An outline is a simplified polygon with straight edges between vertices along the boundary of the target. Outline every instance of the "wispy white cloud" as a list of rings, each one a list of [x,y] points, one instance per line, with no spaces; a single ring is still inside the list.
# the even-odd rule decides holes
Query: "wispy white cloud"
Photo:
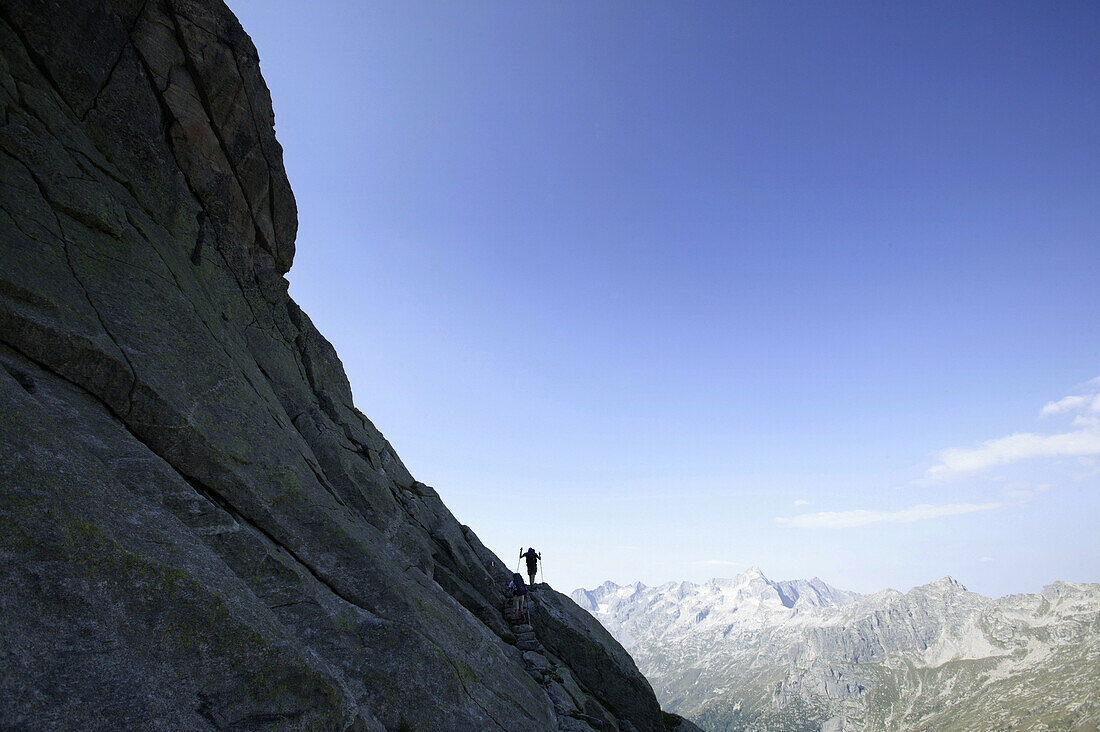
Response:
[[[734,561],[719,559],[707,559],[705,560],[701,560],[690,562],[690,564],[697,565],[710,565],[733,566],[740,566],[742,563]]]
[[[921,504],[895,511],[888,511],[861,509],[845,511],[808,513],[789,517],[780,517],[775,520],[783,525],[801,528],[852,528],[878,523],[908,523],[936,518],[998,509],[1004,506],[1004,502],[987,502],[988,503]]]
[[[945,449],[938,454],[938,462],[926,471],[926,479],[940,480],[959,474],[978,472],[993,467],[1039,458],[1086,457],[1100,455],[1100,419],[1096,416],[1100,411],[1100,393],[1071,395],[1048,403],[1039,411],[1042,417],[1075,414],[1071,430],[1052,434],[1021,432],[985,441],[974,447],[956,447]]]
[[[1100,394],[1087,394],[1085,395],[1070,395],[1056,401],[1048,402],[1040,411],[1041,416],[1048,416],[1083,410],[1087,409],[1094,412],[1100,412]]]
[[[978,561],[982,563],[987,563],[992,562],[995,560],[991,557],[987,556],[983,556],[978,559]]]
[[[1071,432],[1052,434],[1020,433],[987,441],[975,448],[952,448],[942,451],[939,455],[940,462],[928,470],[927,475],[931,478],[943,478],[956,473],[973,472],[1000,465],[1036,458],[1078,457],[1100,455],[1100,429],[1091,424]]]
[[[1074,480],[1085,480],[1100,471],[1100,377],[1089,382],[1090,393],[1073,395],[1046,404],[1040,411],[1040,416],[1073,415],[1072,428],[1059,433],[1045,434],[1022,432],[989,440],[972,447],[956,447],[943,450],[938,455],[938,462],[926,471],[925,478],[913,481],[914,485],[934,483],[957,474],[966,474],[1037,458],[1076,458],[1083,471],[1074,476]],[[1051,483],[1010,482],[1004,475],[987,475],[984,479],[1002,483],[998,500],[970,503],[920,504],[897,510],[861,509],[804,513],[774,519],[781,525],[802,528],[851,528],[883,523],[909,523],[951,516],[991,511],[1025,504],[1053,488]],[[808,500],[796,499],[794,506],[808,505]],[[993,561],[986,556],[978,561]]]

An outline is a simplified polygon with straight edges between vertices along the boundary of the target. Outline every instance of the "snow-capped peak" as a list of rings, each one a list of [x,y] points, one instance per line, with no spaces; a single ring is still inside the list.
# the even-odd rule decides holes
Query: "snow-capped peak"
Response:
[[[673,711],[724,729],[733,720],[757,720],[751,728],[861,728],[872,720],[871,728],[906,729],[918,711],[930,729],[942,727],[960,707],[989,692],[992,702],[974,703],[970,723],[1004,711],[1001,721],[1008,726],[1019,695],[1031,695],[1023,708],[1046,715],[1052,698],[1064,707],[1065,719],[1080,720],[1080,699],[1094,696],[1100,689],[1094,672],[1100,651],[1100,586],[1059,582],[1045,587],[1042,594],[1014,595],[995,600],[970,591],[950,575],[903,593],[887,589],[865,596],[832,587],[820,579],[771,581],[755,566],[736,576],[702,583],[670,582],[659,586],[603,584],[593,590],[579,589],[572,594],[629,650],[661,699]],[[913,669],[936,668],[936,684]],[[866,694],[881,685],[881,695]]]

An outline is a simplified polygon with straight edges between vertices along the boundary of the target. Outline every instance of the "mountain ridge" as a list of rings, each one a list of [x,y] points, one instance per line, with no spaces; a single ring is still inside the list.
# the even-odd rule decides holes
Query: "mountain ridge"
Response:
[[[756,568],[735,577],[698,584],[674,582],[640,591],[605,582],[594,590],[576,589],[574,599],[598,618],[630,651],[666,706],[709,730],[805,729],[938,729],[948,721],[947,709],[976,728],[993,722],[1036,729],[1056,718],[1060,724],[1093,724],[1100,715],[1100,680],[1093,671],[1100,660],[1100,584],[1053,581],[1039,593],[1006,595],[995,600],[970,591],[950,575],[902,593],[891,588],[866,595],[839,590],[823,582],[810,593],[783,601],[784,587],[810,587],[812,580],[770,581]]]

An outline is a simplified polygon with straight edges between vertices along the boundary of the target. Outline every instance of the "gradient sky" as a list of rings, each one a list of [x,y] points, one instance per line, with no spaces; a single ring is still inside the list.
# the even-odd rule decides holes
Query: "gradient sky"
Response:
[[[758,565],[773,579],[816,576],[853,590],[906,589],[949,574],[986,595],[1035,590],[1055,579],[1100,582],[1100,398],[1100,283],[1100,3],[473,2],[312,2],[229,0],[259,50],[301,219],[290,292],[338,349],[358,405],[389,438],[415,477],[434,486],[457,517],[507,560],[524,544],[544,552],[546,581],[565,591],[602,582],[703,580]]]

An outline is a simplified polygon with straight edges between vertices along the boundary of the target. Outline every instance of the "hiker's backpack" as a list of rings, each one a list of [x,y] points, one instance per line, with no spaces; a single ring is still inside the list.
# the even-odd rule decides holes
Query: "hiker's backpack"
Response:
[[[518,573],[514,573],[512,577],[512,584],[514,587],[514,591],[516,595],[526,595],[528,590],[523,580],[522,576]]]

